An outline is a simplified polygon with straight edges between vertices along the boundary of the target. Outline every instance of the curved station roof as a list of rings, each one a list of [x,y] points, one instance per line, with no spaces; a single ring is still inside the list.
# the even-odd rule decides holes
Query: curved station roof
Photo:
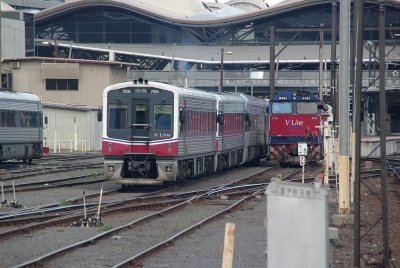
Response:
[[[333,23],[339,28],[339,14],[332,20],[333,9],[339,13],[338,4],[331,0],[284,0],[274,5],[255,0],[232,0],[223,4],[215,2],[209,3],[198,0],[169,0],[167,5],[164,0],[97,0],[77,0],[58,5],[35,14],[36,38],[43,41],[55,40],[62,47],[74,47],[81,57],[92,59],[108,57],[107,49],[112,49],[116,51],[115,57],[117,61],[138,63],[141,69],[162,69],[171,58],[179,58],[180,51],[186,46],[214,47],[228,46],[234,49],[244,49],[231,55],[234,62],[251,62],[253,67],[260,61],[264,67],[268,59],[261,55],[270,53],[265,48],[269,46],[273,30],[275,43],[282,47],[289,44],[303,50],[305,45],[315,51],[322,30],[324,42],[329,43],[332,38],[331,27]],[[366,0],[364,11],[365,27],[364,40],[378,40],[378,24],[379,6],[377,0]],[[400,35],[400,0],[386,0],[386,23],[391,30],[387,37]],[[147,49],[138,50],[137,46],[148,47],[157,45],[172,48],[158,52],[145,52]],[[302,60],[306,61],[312,59],[317,61],[318,57],[305,55],[298,59],[295,50],[288,59],[294,62]],[[192,56],[205,63],[218,61],[218,56],[202,59],[197,55]],[[42,56],[50,56],[47,49],[39,44],[38,53]],[[87,47],[98,48],[96,52]],[[251,52],[259,54],[252,58]],[[203,54],[211,55],[210,51]],[[244,56],[248,53],[247,60]]]

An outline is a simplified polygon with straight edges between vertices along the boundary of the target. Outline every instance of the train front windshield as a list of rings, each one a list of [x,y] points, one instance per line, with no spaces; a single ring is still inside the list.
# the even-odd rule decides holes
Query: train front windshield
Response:
[[[272,113],[275,114],[289,114],[293,113],[293,103],[285,102],[276,102],[272,103]]]
[[[172,105],[154,105],[154,123],[155,129],[160,130],[172,130]]]
[[[318,104],[314,102],[298,102],[297,105],[297,113],[300,114],[314,114],[318,113]]]
[[[296,102],[292,103],[288,102],[276,102],[272,103],[272,114],[317,114],[318,112],[318,104],[314,102]]]
[[[108,136],[111,138],[134,141],[138,141],[160,139],[167,139],[173,137],[173,108],[174,96],[172,92],[156,88],[149,88],[127,87],[108,92],[107,101],[108,99]]]
[[[125,129],[127,124],[127,105],[122,105],[118,106],[114,104],[110,104],[109,107],[109,129]]]

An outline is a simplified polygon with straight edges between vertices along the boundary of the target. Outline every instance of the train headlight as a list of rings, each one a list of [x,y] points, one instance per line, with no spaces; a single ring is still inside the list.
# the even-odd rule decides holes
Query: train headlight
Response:
[[[114,172],[114,166],[113,165],[109,165],[108,168],[108,172]]]
[[[170,166],[166,166],[166,172],[172,172],[172,167]]]

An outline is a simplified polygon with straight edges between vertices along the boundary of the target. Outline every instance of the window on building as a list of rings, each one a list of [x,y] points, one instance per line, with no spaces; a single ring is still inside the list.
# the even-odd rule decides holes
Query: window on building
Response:
[[[46,79],[46,90],[78,90],[78,79]]]

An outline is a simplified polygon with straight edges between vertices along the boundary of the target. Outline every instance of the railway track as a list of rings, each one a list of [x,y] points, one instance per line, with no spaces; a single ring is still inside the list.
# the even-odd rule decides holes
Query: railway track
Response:
[[[30,177],[46,174],[55,173],[62,173],[67,171],[71,171],[79,169],[96,168],[102,168],[103,164],[101,161],[96,163],[87,163],[75,164],[67,166],[59,166],[61,165],[53,166],[44,166],[32,168],[24,168],[17,170],[4,170],[0,171],[0,177],[2,181],[7,181]]]
[[[150,193],[127,200],[111,203],[103,204],[101,213],[103,226],[107,226],[107,219],[118,217],[117,215],[136,215],[136,218],[111,229],[75,242],[69,245],[65,245],[56,250],[48,252],[29,261],[20,264],[15,267],[25,267],[40,263],[42,265],[50,267],[56,265],[53,261],[57,262],[60,255],[73,253],[77,248],[79,253],[87,245],[99,245],[116,236],[127,236],[136,228],[142,229],[144,225],[168,225],[162,221],[171,221],[178,218],[183,220],[186,213],[194,217],[199,206],[202,212],[183,227],[180,227],[179,231],[168,231],[162,240],[152,242],[150,246],[145,247],[134,254],[124,258],[112,264],[120,267],[136,261],[143,256],[161,248],[167,244],[171,244],[177,238],[189,233],[225,214],[238,208],[246,202],[264,193],[270,178],[275,176],[277,168],[273,167],[263,173],[264,175],[255,174],[224,184],[216,185],[199,190],[179,191],[179,187],[168,189],[169,193],[162,191],[155,193]],[[71,226],[80,216],[82,219],[82,212],[70,211],[58,212],[59,216],[47,220],[43,217],[44,222],[21,226],[19,231],[11,232],[1,238],[13,239],[19,235],[34,232],[34,230],[43,230],[44,226]],[[96,211],[96,204],[88,205],[88,215],[93,216]],[[290,177],[297,180],[299,176],[293,175],[300,170],[290,169],[294,174],[287,174],[282,177]],[[6,223],[6,219],[0,218],[0,222]],[[7,219],[11,224],[14,220]],[[78,211],[83,209],[77,206]]]

